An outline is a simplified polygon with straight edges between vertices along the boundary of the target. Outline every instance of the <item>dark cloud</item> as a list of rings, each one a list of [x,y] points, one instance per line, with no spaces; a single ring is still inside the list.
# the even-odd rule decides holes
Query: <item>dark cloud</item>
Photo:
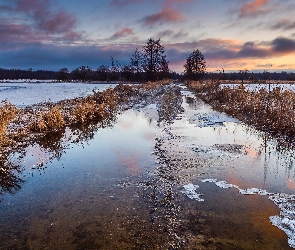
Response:
[[[7,68],[16,68],[25,69],[30,68],[36,69],[57,70],[61,68],[66,67],[70,69],[74,69],[82,65],[87,65],[95,69],[102,65],[111,65],[110,56],[113,56],[115,60],[117,60],[123,65],[129,63],[130,59],[130,56],[135,48],[134,46],[128,46],[123,49],[115,46],[112,47],[108,46],[58,46],[37,44],[33,44],[11,50],[7,50],[0,53],[0,67]]]
[[[0,41],[1,45],[0,50],[5,50],[9,45],[9,48],[13,47],[14,45],[17,46],[15,42],[20,43],[20,42],[27,43],[32,43],[39,42],[46,39],[41,35],[43,34],[36,35],[30,26],[25,24],[15,24],[11,23],[7,20],[5,21],[1,20],[0,23]]]
[[[279,37],[275,39],[271,42],[272,50],[276,53],[284,53],[282,54],[290,53],[294,53],[295,51],[295,40],[283,37]]]
[[[254,42],[247,42],[243,44],[241,49],[239,51],[238,50],[237,57],[246,58],[256,58],[263,57],[261,58],[267,57],[271,55],[271,51],[267,48],[255,46]]]

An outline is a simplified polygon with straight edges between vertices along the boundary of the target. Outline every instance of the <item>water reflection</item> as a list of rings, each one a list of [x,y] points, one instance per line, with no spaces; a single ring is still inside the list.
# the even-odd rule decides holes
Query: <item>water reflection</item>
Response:
[[[30,174],[33,176],[33,171],[43,171],[47,168],[46,164],[54,160],[59,160],[72,145],[78,144],[83,145],[93,139],[95,134],[99,129],[113,126],[117,118],[116,114],[112,114],[104,120],[100,122],[94,122],[77,126],[73,126],[62,130],[47,133],[35,134],[27,141],[22,142],[17,146],[6,149],[0,156],[0,195],[6,192],[13,193],[21,189],[22,184],[25,182],[24,178]]]

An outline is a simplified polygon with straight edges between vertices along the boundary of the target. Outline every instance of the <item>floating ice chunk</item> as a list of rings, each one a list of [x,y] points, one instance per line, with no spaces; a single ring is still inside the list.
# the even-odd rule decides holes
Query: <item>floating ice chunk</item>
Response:
[[[203,127],[217,127],[224,126],[224,122],[238,122],[238,120],[232,117],[222,114],[208,114],[206,113],[202,114],[198,113],[200,114],[195,114],[195,118],[190,119],[190,122],[193,123],[202,128]]]
[[[238,186],[231,184],[226,183],[226,181],[217,181],[219,182],[215,182],[215,186],[216,185],[221,188],[230,188],[234,187],[235,188],[240,188]]]
[[[260,189],[256,188],[250,188],[246,189],[239,189],[239,193],[246,195],[252,195],[256,194],[263,195],[269,195],[269,193],[265,190]]]
[[[202,180],[201,181],[201,182],[205,182],[216,183],[217,181],[217,179],[204,179]]]
[[[200,202],[205,200],[200,198],[200,196],[204,195],[195,191],[200,187],[198,185],[194,185],[190,183],[190,184],[185,185],[183,186],[185,190],[186,191],[182,191],[182,193],[186,194],[190,199],[193,199]]]
[[[281,230],[285,232],[288,237],[288,243],[290,247],[295,248],[295,220],[291,220],[287,218],[283,218],[279,216],[272,216],[268,219],[270,219],[271,224],[277,227]]]

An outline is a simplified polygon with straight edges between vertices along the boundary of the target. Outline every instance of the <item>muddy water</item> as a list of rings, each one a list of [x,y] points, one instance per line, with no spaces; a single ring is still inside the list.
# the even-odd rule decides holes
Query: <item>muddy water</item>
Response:
[[[270,222],[270,216],[279,216],[281,212],[295,211],[290,207],[284,210],[280,204],[269,199],[281,194],[287,195],[284,199],[292,202],[295,186],[293,156],[291,151],[277,151],[275,142],[268,139],[262,134],[225,115],[216,112],[196,98],[182,86],[183,112],[172,122],[159,121],[156,105],[150,102],[123,113],[112,127],[99,128],[91,132],[83,142],[63,144],[65,138],[74,133],[69,129],[64,134],[56,135],[49,145],[40,142],[26,148],[27,154],[22,159],[22,169],[18,175],[21,179],[20,189],[12,190],[14,194],[6,192],[0,197],[0,249],[293,249],[289,246],[291,237],[286,235],[292,230],[291,215],[282,215],[283,223],[276,217],[278,225],[287,227],[286,231],[281,230]],[[44,164],[38,168],[37,163],[44,159]],[[78,141],[73,134],[73,142]]]

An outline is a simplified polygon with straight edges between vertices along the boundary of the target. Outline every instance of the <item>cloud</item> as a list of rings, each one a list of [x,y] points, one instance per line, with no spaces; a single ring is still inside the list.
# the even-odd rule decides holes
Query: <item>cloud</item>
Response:
[[[173,22],[177,22],[184,21],[185,19],[182,13],[178,11],[174,10],[176,9],[166,8],[168,9],[163,9],[162,11],[155,14],[149,15],[145,17],[142,21],[146,26],[152,27],[157,24],[169,23]]]
[[[82,65],[87,65],[92,68],[95,69],[102,65],[111,65],[110,56],[113,56],[115,60],[119,61],[121,65],[128,64],[130,61],[130,56],[133,52],[136,46],[132,45],[123,47],[109,46],[77,46],[67,45],[61,46],[38,44],[26,44],[24,45],[0,52],[1,67],[8,68],[15,68],[26,69],[32,67],[35,71],[36,69],[57,70],[66,67],[72,70]]]
[[[283,37],[279,37],[270,42],[272,43],[271,44],[273,52],[282,54],[286,54],[293,53],[295,52],[295,40]]]
[[[39,32],[45,32],[49,34],[59,34],[63,35],[64,34],[69,37],[71,37],[68,34],[73,34],[74,30],[77,20],[75,16],[66,12],[65,10],[53,10],[53,6],[57,3],[53,0],[15,0],[14,2],[10,2],[11,6],[1,6],[1,8],[13,12],[26,14],[33,22],[35,26]],[[78,36],[71,36],[76,37]]]
[[[266,64],[259,64],[255,65],[255,67],[260,68],[265,68],[263,69],[267,68],[271,68],[272,66],[272,64],[268,64],[270,63]]]
[[[240,17],[255,16],[259,14],[262,14],[267,12],[267,9],[266,11],[265,7],[269,2],[269,0],[253,0],[249,2],[248,0],[240,9],[239,12]]]
[[[112,5],[119,6],[130,4],[142,2],[145,0],[112,0],[110,4]]]
[[[9,6],[1,5],[0,6],[0,11],[13,11],[13,8]]]
[[[133,30],[127,27],[124,28],[114,33],[111,37],[111,39],[116,39],[128,36],[133,34]]]
[[[8,21],[10,20],[1,20],[0,23],[0,41],[1,45],[0,50],[4,50],[8,48],[12,48],[15,46],[19,46],[16,44],[23,43],[32,43],[44,41],[46,40],[45,35],[41,33],[37,34],[35,33],[29,25],[23,24],[15,24]]]
[[[85,45],[81,46],[65,45],[61,46],[47,45],[33,41],[38,39],[33,38],[29,44],[26,39],[18,41],[12,39],[13,43],[8,41],[12,38],[7,34],[15,30],[18,32],[24,32],[24,36],[31,31],[28,26],[7,26],[6,35],[7,40],[0,36],[1,48],[6,48],[0,52],[1,67],[12,68],[18,67],[24,69],[31,67],[34,69],[40,69],[57,70],[64,67],[74,69],[82,65],[87,65],[95,69],[102,65],[110,65],[110,56],[114,56],[117,61],[122,65],[130,63],[130,56],[134,51],[138,44],[131,44],[95,46]],[[295,39],[283,37],[279,37],[269,41],[256,42],[250,41],[243,43],[238,40],[231,40],[212,38],[198,40],[191,42],[164,44],[167,57],[171,69],[181,72],[184,63],[187,57],[193,50],[198,49],[203,53],[209,66],[229,68],[248,67],[249,62],[254,62],[250,65],[260,65],[260,67],[256,66],[256,68],[261,68],[263,64],[267,64],[270,60],[274,61],[283,56],[292,56],[295,52]],[[177,34],[166,30],[167,34],[173,35]]]
[[[236,56],[238,57],[245,58],[262,58],[270,56],[272,52],[267,48],[255,46],[254,42],[245,42],[242,47],[238,52]]]
[[[53,33],[63,33],[72,32],[73,29],[76,23],[76,18],[68,14],[63,11],[59,11],[58,13],[51,13],[47,15],[49,16],[44,17],[43,14],[41,16],[37,16],[36,21],[40,29]]]
[[[198,49],[204,54],[206,59],[211,60],[220,60],[229,62],[233,60],[245,60],[254,59],[252,60],[267,58],[278,57],[295,53],[295,40],[293,39],[283,37],[279,37],[271,41],[256,43],[252,41],[249,41],[245,43],[241,43],[236,40],[229,40],[217,39],[213,38],[200,40],[188,43],[182,43],[170,44],[166,46],[174,58],[179,57],[186,58],[193,50]]]
[[[295,31],[295,21],[291,21],[287,19],[282,19],[278,21],[269,27],[271,28],[269,29],[276,30],[292,30],[294,29]]]
[[[172,30],[168,29],[169,30],[160,31],[162,32],[157,33],[156,37],[162,38],[164,37],[176,39],[179,38],[187,37],[190,34],[187,32],[182,31],[176,32]]]

